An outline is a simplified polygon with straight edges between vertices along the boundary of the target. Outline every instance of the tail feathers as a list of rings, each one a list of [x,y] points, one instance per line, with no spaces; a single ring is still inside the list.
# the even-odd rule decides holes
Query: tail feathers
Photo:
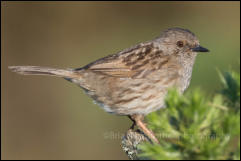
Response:
[[[78,75],[74,71],[70,70],[58,69],[45,67],[33,66],[9,66],[9,69],[19,74],[26,75],[45,75],[61,77],[68,78],[76,78]]]

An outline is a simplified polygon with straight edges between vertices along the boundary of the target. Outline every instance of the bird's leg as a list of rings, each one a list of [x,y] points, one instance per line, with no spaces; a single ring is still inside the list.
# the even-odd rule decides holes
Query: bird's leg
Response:
[[[159,142],[155,135],[154,134],[151,130],[147,128],[146,124],[143,122],[144,118],[144,115],[132,115],[130,116],[131,120],[135,121],[135,125],[137,125],[140,129],[141,131],[142,129],[142,133],[143,131],[145,135],[149,137],[152,141],[158,144],[159,144]]]
[[[134,130],[136,124],[135,120],[133,120],[131,116],[128,116],[129,118],[132,122],[132,124],[130,128],[128,129],[133,130]]]

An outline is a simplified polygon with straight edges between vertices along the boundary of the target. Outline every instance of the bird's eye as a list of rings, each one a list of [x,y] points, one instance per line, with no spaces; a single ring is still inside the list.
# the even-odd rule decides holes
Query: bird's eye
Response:
[[[183,41],[177,41],[177,46],[179,47],[183,47],[184,45]]]

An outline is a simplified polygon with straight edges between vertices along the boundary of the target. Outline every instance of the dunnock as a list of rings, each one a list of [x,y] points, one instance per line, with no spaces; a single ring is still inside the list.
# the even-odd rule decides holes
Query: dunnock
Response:
[[[83,67],[75,69],[57,69],[45,67],[31,66],[9,66],[11,70],[20,74],[29,75],[46,75],[62,77],[63,78],[78,85],[103,108],[106,112],[122,115],[127,115],[135,123],[132,125],[136,125],[153,141],[158,143],[158,140],[155,136],[152,131],[147,128],[143,121],[144,116],[151,112],[152,112],[164,107],[164,99],[167,93],[169,87],[176,87],[180,93],[183,93],[189,85],[195,58],[198,52],[208,52],[208,50],[200,46],[197,38],[193,33],[188,30],[179,28],[172,28],[165,31],[158,37],[153,40],[143,43],[122,51],[113,55],[108,56],[95,61]]]

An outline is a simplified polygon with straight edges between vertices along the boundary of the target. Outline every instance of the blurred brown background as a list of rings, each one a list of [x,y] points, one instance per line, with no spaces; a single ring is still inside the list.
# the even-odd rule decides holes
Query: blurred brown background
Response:
[[[240,62],[240,2],[1,2],[2,21],[1,26],[1,90],[2,97],[1,106],[1,131],[2,159],[128,159],[120,147],[120,137],[129,127],[132,123],[125,117],[119,117],[105,113],[87,97],[79,87],[62,79],[42,76],[21,76],[11,72],[6,67],[10,65],[34,65],[65,68],[77,68],[106,55],[114,53],[143,41],[150,40],[159,35],[161,31],[170,27],[177,27],[188,28],[198,36],[202,45],[210,49],[211,54],[200,54],[195,65],[191,84],[191,88],[200,87],[205,91],[210,94],[218,90],[219,80],[216,68],[222,71],[230,69],[239,70]]]

